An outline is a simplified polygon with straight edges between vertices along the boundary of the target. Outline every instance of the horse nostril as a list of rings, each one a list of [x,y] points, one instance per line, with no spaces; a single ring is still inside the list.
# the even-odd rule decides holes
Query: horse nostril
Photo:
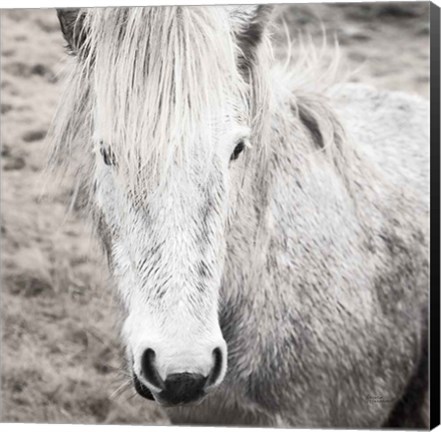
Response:
[[[142,356],[141,361],[141,372],[145,380],[153,386],[159,389],[164,390],[165,386],[164,382],[158,372],[155,365],[155,351],[149,348],[145,350]]]
[[[182,373],[176,373],[168,376],[165,382],[165,390],[159,395],[170,404],[176,404],[192,402],[202,397],[205,393],[204,391],[207,378],[200,374]]]
[[[223,357],[222,352],[220,348],[214,348],[213,353],[214,365],[211,371],[207,381],[207,386],[210,386],[214,384],[219,378],[221,374],[223,365]]]
[[[133,380],[135,389],[139,395],[145,398],[150,400],[154,400],[154,398],[152,394],[148,388],[143,384],[141,382],[135,374],[133,376]]]

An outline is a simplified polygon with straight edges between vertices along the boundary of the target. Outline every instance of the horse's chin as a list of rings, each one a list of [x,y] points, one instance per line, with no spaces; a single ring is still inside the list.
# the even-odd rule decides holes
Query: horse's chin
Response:
[[[164,399],[159,395],[154,395],[154,399],[161,407],[165,408],[186,407],[197,406],[201,404],[204,400],[206,395],[205,393],[204,395],[202,395],[198,398],[194,400],[188,402],[172,403]]]

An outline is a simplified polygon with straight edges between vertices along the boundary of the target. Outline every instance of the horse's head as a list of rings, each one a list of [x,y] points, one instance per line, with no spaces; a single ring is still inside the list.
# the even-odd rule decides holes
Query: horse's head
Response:
[[[77,80],[87,98],[83,110],[88,112],[83,128],[90,127],[90,151],[95,159],[91,169],[92,198],[101,234],[107,250],[111,269],[117,282],[126,314],[123,332],[136,389],[142,395],[170,405],[196,401],[221,383],[227,370],[227,349],[218,320],[218,308],[226,245],[225,235],[240,188],[240,171],[253,152],[252,144],[253,112],[250,106],[252,73],[251,69],[268,11],[257,6],[195,8],[191,7],[75,10],[59,10],[59,16],[64,34],[75,57]]]

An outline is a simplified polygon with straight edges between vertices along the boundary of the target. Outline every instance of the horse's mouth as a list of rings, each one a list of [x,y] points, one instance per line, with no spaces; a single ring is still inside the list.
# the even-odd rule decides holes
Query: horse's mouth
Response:
[[[196,405],[200,404],[206,395],[205,389],[201,390],[199,393],[191,395],[191,397],[189,397],[177,400],[165,390],[164,390],[157,394],[153,394],[151,390],[140,381],[136,374],[133,374],[133,380],[135,389],[140,396],[146,399],[151,400],[156,402],[160,405],[166,408],[180,406],[192,405]]]

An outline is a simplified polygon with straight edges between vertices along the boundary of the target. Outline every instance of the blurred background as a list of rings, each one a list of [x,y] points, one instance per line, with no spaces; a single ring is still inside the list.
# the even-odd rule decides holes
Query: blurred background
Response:
[[[130,379],[123,366],[123,353],[119,344],[119,310],[100,248],[76,210],[66,211],[71,190],[50,179],[45,185],[43,173],[47,156],[47,144],[45,137],[61,93],[62,82],[60,76],[65,58],[64,45],[55,10],[1,10],[1,327],[1,421],[12,422],[116,423],[167,423],[166,417],[156,405],[139,397],[128,383]],[[398,3],[308,4],[278,6],[276,13],[277,53],[282,54],[285,50],[282,20],[286,22],[291,37],[295,40],[299,34],[306,32],[319,40],[323,26],[329,36],[336,35],[348,64],[358,71],[350,80],[369,83],[381,88],[412,92],[428,98],[429,82],[429,3]]]

